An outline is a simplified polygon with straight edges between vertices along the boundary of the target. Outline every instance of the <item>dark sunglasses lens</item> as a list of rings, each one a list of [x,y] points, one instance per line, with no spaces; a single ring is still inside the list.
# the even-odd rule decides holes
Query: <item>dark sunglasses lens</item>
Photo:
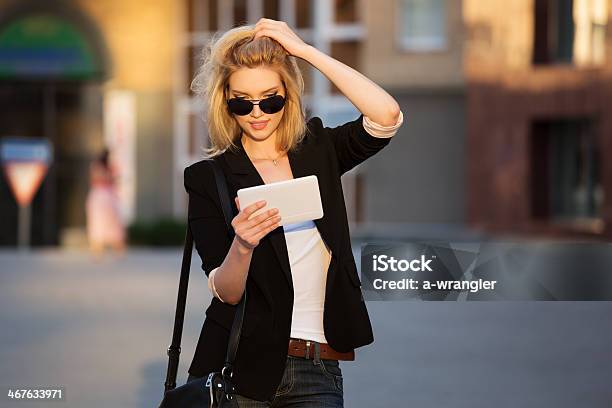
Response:
[[[237,98],[233,98],[228,101],[228,106],[230,111],[235,114],[241,116],[249,114],[253,108],[253,104],[249,101]]]
[[[266,113],[270,114],[278,112],[282,109],[285,103],[285,98],[281,95],[277,95],[272,97],[262,100],[259,105],[261,110]]]

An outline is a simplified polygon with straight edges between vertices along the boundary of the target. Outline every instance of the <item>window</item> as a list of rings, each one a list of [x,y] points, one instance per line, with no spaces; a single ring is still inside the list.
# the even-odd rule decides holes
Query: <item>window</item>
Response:
[[[600,64],[604,62],[605,50],[605,30],[607,23],[607,5],[606,0],[536,0],[534,4],[534,35],[533,64],[549,64],[562,63],[582,65]]]
[[[297,29],[310,28],[313,26],[314,16],[314,6],[315,6],[311,0],[295,0],[295,25]]]
[[[247,0],[233,0],[233,27],[244,24],[248,24],[249,22],[247,18]]]
[[[360,70],[359,63],[359,57],[361,50],[361,46],[362,42],[358,40],[348,41],[347,39],[342,41],[333,41],[330,45],[330,55],[337,60],[341,61],[345,64],[356,70]],[[341,94],[340,90],[332,83],[330,83],[330,90],[332,94]]]
[[[588,224],[600,219],[603,199],[600,171],[600,152],[598,140],[593,120],[584,119],[537,121],[532,124],[530,145],[531,149],[531,180],[532,214],[534,218],[545,219],[554,223]]]
[[[264,4],[263,17],[275,20],[279,20],[280,18],[279,11],[279,7],[280,5],[278,4],[280,0],[264,0]]]
[[[602,65],[605,61],[605,34],[608,16],[607,4],[607,0],[574,0],[574,18],[576,26],[575,32],[574,53],[574,62],[578,65]]]
[[[534,21],[535,25],[534,30],[534,49],[533,60],[534,64],[571,63],[573,59],[573,40],[574,36],[573,7],[573,0],[536,0],[534,3]]]
[[[357,9],[357,4],[356,0],[334,0],[335,12],[335,23],[353,23],[358,22]]]
[[[447,46],[446,19],[446,0],[399,0],[400,9],[398,15],[398,27],[399,43],[402,49],[412,51],[422,51],[439,50],[443,49]]]
[[[186,3],[186,27],[188,32],[196,32],[210,30],[216,30],[217,2],[216,0],[187,0]]]
[[[201,57],[202,47],[190,45],[186,47],[187,53],[187,60],[185,65],[187,81],[184,82],[185,88],[185,92],[187,92],[191,95],[193,95],[193,92],[190,88],[193,80],[199,68],[199,64],[201,63]]]
[[[207,134],[207,130],[203,121],[202,113],[200,110],[195,112],[189,113],[189,131],[187,151],[190,156],[198,159],[202,156],[203,148],[210,147],[210,142]]]

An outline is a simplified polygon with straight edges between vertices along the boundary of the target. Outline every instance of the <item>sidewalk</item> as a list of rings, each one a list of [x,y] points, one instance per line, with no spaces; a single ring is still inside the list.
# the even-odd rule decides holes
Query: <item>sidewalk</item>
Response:
[[[368,302],[368,308],[374,329],[375,343],[356,350],[356,362],[342,362],[346,407],[378,407],[383,406],[428,408],[439,407],[608,407],[612,397],[609,381],[612,377],[611,328],[612,302],[415,302]],[[125,258],[93,263],[87,253],[75,250],[37,250],[24,254],[5,249],[0,251],[0,381],[4,395],[8,385],[29,388],[42,385],[65,386],[66,402],[56,406],[80,408],[152,408],[160,401],[167,363],[166,349],[170,342],[182,249],[131,249]],[[194,252],[178,381],[183,384],[210,297],[198,255]],[[10,404],[3,395],[0,406],[14,407],[43,406],[22,402]]]

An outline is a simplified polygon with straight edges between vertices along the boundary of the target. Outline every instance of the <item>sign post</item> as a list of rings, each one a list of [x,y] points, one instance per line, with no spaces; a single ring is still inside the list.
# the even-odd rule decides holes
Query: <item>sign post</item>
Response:
[[[0,161],[9,185],[19,207],[18,230],[18,247],[23,250],[28,248],[30,244],[31,218],[31,201],[38,190],[46,174],[52,158],[52,144],[46,139],[18,137],[7,137],[0,140]]]

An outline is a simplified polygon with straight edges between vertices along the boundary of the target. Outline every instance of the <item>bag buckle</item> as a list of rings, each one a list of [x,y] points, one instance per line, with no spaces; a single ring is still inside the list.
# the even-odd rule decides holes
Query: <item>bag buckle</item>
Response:
[[[226,372],[228,369],[229,371],[229,378],[233,377],[233,371],[231,367],[226,365],[222,368],[221,373],[224,377],[228,376],[228,374]]]
[[[180,355],[181,351],[181,347],[179,346],[172,346],[172,345],[168,347],[167,351],[167,355],[170,356],[174,353],[177,355]]]
[[[206,387],[210,387],[212,384],[212,380],[214,373],[212,372],[210,373],[209,373],[206,383]]]

